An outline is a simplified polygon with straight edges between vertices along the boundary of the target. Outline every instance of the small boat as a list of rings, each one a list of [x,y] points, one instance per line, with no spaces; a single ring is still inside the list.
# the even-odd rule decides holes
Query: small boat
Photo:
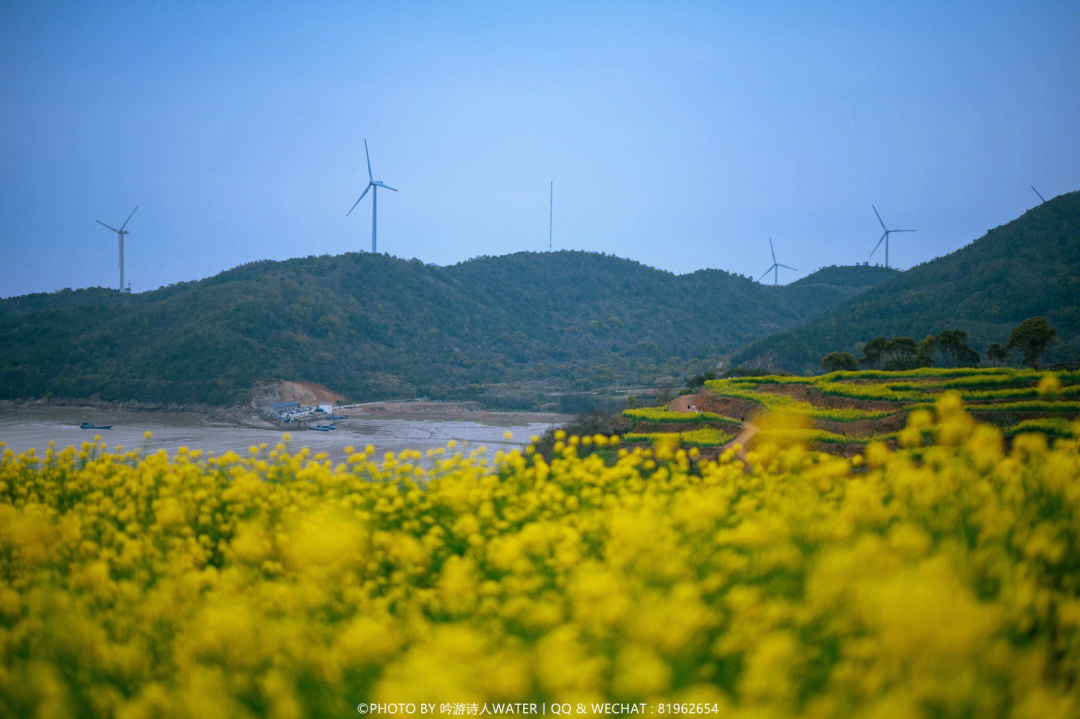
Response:
[[[320,425],[309,426],[308,429],[314,431],[319,431],[324,432],[334,430],[336,426],[332,425],[318,424]]]
[[[99,425],[93,424],[86,422],[82,422],[81,426],[80,424],[81,429],[93,429],[108,430],[112,428],[112,425]]]
[[[348,415],[342,415],[338,416],[332,415],[327,419],[334,420],[341,420],[348,419]]]

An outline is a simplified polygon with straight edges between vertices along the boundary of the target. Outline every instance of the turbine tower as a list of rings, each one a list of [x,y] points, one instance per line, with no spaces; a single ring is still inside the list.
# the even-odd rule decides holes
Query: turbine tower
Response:
[[[356,202],[346,216],[348,217],[355,208],[368,192],[372,191],[373,196],[372,227],[372,247],[371,251],[374,255],[377,251],[377,189],[381,187],[396,192],[397,190],[381,182],[373,179],[367,143],[365,137],[364,141],[367,163],[367,167],[369,174],[369,184]]]
[[[1031,188],[1039,198],[1041,202],[1041,203],[1045,203],[1045,198],[1039,193],[1037,189],[1036,190],[1032,184]]]
[[[916,230],[904,229],[896,229],[890,230],[885,225],[874,205],[872,203],[872,207],[884,231],[882,236],[879,241],[870,254],[871,257],[884,240],[885,246],[885,267],[889,268],[888,249],[888,236],[894,232],[916,232]]]
[[[798,271],[794,268],[780,263],[776,260],[775,252],[771,238],[769,240],[773,263],[759,279],[759,283],[771,270],[774,274],[774,286],[778,284],[778,268],[782,267],[788,269],[795,271]]]
[[[552,249],[552,230],[553,208],[553,180],[550,185],[549,206],[549,253]]]
[[[114,228],[98,220],[95,221],[110,230],[117,233],[119,246],[119,273],[120,277],[119,290],[122,294],[124,291],[124,236],[128,233],[125,228],[136,210],[138,209],[138,204],[119,229]]]

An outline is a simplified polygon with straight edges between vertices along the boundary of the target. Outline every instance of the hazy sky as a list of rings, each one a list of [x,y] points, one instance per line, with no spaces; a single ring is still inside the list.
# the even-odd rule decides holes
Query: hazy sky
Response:
[[[127,3],[0,3],[0,295],[117,284],[116,237],[93,221],[120,223],[138,203],[126,244],[127,276],[136,292],[203,277],[251,260],[337,253],[370,248],[370,197],[345,217],[367,182],[362,139],[368,137],[375,176],[401,192],[379,192],[379,250],[444,265],[481,255],[547,249],[549,181],[555,182],[554,247],[609,252],[680,273],[711,266],[757,277],[769,266],[768,239],[773,237],[781,261],[799,268],[785,282],[823,265],[863,262],[880,235],[871,202],[892,226],[919,229],[892,239],[890,260],[902,269],[955,249],[1037,203],[1031,183],[1046,197],[1080,188],[1080,2],[843,3],[639,3]]]

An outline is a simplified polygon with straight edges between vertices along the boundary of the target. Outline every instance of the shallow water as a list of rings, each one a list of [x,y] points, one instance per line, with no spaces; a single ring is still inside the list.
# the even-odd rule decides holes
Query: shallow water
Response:
[[[214,422],[195,414],[158,412],[142,412],[49,407],[0,409],[0,440],[17,453],[32,448],[44,450],[52,440],[58,450],[68,445],[77,447],[99,435],[111,450],[118,445],[127,450],[137,448],[144,452],[155,452],[162,448],[172,454],[181,446],[221,454],[230,450],[245,455],[250,446],[265,443],[271,447],[281,440],[282,430],[254,428]],[[423,451],[444,446],[454,439],[468,451],[484,446],[491,452],[525,447],[531,435],[544,433],[551,423],[528,421],[529,417],[507,413],[494,420],[499,424],[460,420],[395,418],[353,418],[334,422],[337,429],[329,432],[293,431],[288,447],[293,452],[307,446],[314,452],[327,452],[332,461],[345,459],[345,447],[350,445],[359,449],[371,443],[379,454],[410,449]],[[84,430],[79,426],[83,421],[98,424],[113,424],[111,430]],[[146,431],[153,433],[150,441],[143,438]],[[503,436],[508,430],[514,435],[510,440]]]

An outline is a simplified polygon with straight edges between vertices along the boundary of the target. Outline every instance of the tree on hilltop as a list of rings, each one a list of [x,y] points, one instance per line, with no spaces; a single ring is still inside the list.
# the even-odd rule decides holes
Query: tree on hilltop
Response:
[[[979,354],[969,346],[967,333],[959,330],[946,330],[937,335],[934,339],[934,346],[943,357],[947,366],[960,367],[977,366],[981,358]]]
[[[936,340],[934,336],[929,335],[919,342],[917,351],[913,361],[914,367],[929,367],[934,366],[935,362],[934,357],[934,352],[936,345]]]
[[[855,357],[850,352],[834,352],[829,353],[822,359],[821,366],[828,372],[832,372],[844,370],[853,371],[857,369],[858,365]]]
[[[859,364],[869,368],[875,368],[880,364],[886,349],[888,342],[885,337],[875,337],[867,342],[863,348],[862,357],[858,360]]]
[[[1006,345],[1009,349],[1017,349],[1022,353],[1022,363],[1038,370],[1039,360],[1049,345],[1057,335],[1057,331],[1042,317],[1034,317],[1025,320],[1011,332]]]
[[[885,365],[885,369],[890,370],[898,370],[909,369],[913,364],[912,360],[918,351],[918,345],[912,337],[895,337],[887,343],[885,350],[889,357]]]
[[[987,359],[994,363],[996,365],[1003,365],[1007,363],[1009,356],[1009,350],[1004,346],[999,343],[991,343],[988,347],[986,353]]]

